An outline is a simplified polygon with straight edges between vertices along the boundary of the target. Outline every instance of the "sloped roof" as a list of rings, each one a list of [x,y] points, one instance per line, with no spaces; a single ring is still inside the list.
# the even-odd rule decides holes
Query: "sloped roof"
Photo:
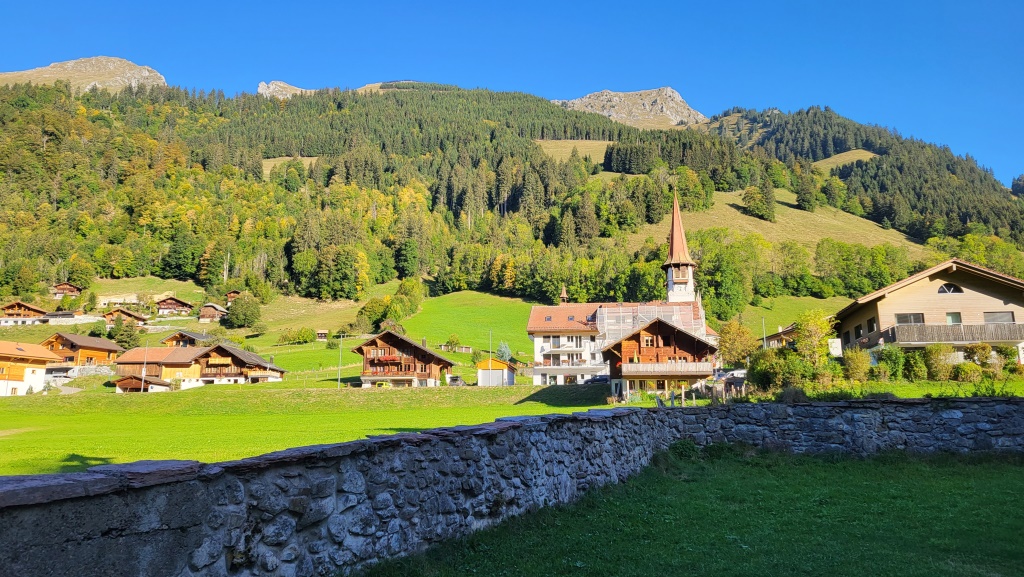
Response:
[[[375,340],[386,335],[390,335],[399,339],[420,350],[425,352],[442,361],[443,361],[454,367],[455,363],[449,359],[429,349],[404,336],[389,330],[378,334],[365,341],[356,347],[350,350],[356,353],[362,355],[361,349]]]
[[[105,338],[59,332],[53,335],[44,341],[44,343],[48,342],[56,337],[60,337],[80,347],[84,347],[93,349],[120,352],[126,350],[115,342]]]
[[[510,369],[515,370],[513,366],[508,363],[496,358],[490,358],[479,362],[476,364],[476,368],[486,370],[506,370]]]
[[[864,304],[881,298],[896,290],[903,288],[920,280],[931,276],[937,273],[947,271],[961,271],[978,277],[997,282],[1018,290],[1024,291],[1024,280],[1008,275],[957,258],[953,258],[858,298],[835,314],[835,318],[840,320]]]
[[[681,222],[681,218],[677,195],[674,195],[669,238],[669,250],[667,258],[663,266],[667,266],[679,264],[696,265],[689,253],[684,230]]]
[[[168,300],[177,302],[177,303],[185,305],[191,308],[194,306],[192,304],[180,298],[173,296],[168,296],[158,300],[158,304]]]
[[[178,335],[182,335],[198,342],[210,339],[213,336],[206,333],[202,333],[180,330],[179,330],[164,338],[159,342],[164,343]]]
[[[157,364],[191,364],[201,354],[207,351],[209,347],[139,347],[127,351],[116,360],[114,364],[140,364],[144,363]]]
[[[59,361],[63,359],[42,346],[37,344],[22,343],[7,341],[0,341],[0,356],[7,357],[30,359],[52,361]]]
[[[45,315],[48,311],[37,306],[32,305],[19,300],[3,305],[0,309],[6,309],[20,305],[22,307]]]
[[[277,366],[255,353],[224,344],[219,344],[204,349],[200,356],[216,349],[221,349],[240,360],[247,365],[258,366],[283,373],[288,372]]]
[[[59,282],[61,283],[57,283],[51,288],[55,288],[65,286],[81,291],[85,289],[84,288],[73,284],[69,282]]]
[[[218,304],[214,303],[204,303],[201,308],[211,307],[219,312],[226,314],[228,312],[225,308]]]
[[[658,318],[644,325],[615,342],[603,347],[602,352],[611,349],[621,342],[630,338],[647,329],[657,323],[663,324],[679,332],[683,333],[708,346],[716,351],[718,350],[718,346],[701,337],[690,332],[662,319]]]
[[[598,332],[593,320],[598,308],[602,307],[602,303],[573,303],[553,306],[539,305],[532,306],[527,326],[527,332],[540,332],[569,330],[579,332]]]
[[[136,387],[129,386],[128,388],[142,388],[142,377],[132,375],[119,378],[113,381],[115,386],[124,386],[133,381],[137,383]],[[147,375],[145,378],[145,384],[149,386],[153,385],[171,388],[175,385],[170,382]]]
[[[108,315],[112,315],[119,312],[123,315],[139,320],[143,321],[148,320],[148,317],[128,310],[120,307],[118,307],[104,314],[104,318]]]

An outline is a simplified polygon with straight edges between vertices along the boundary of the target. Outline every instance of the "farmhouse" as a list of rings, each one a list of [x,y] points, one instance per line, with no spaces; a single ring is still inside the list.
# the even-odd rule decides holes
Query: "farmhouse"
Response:
[[[141,392],[168,392],[174,390],[174,384],[154,377],[128,376],[124,376],[113,381],[116,393]]]
[[[108,330],[113,327],[119,317],[124,325],[133,325],[138,327],[144,325],[147,319],[145,316],[122,308],[116,308],[103,314]]]
[[[965,345],[984,342],[989,344],[1014,346],[1018,351],[1018,362],[1022,362],[1024,346],[1024,281],[959,259],[951,259],[860,298],[836,313],[836,328],[844,348],[855,346],[871,349],[884,344],[891,344],[910,349],[921,348],[933,343],[950,343],[960,354]]]
[[[39,392],[43,388],[47,363],[61,361],[60,357],[40,345],[5,341],[0,341],[0,396],[21,396],[33,392]]]
[[[285,371],[257,355],[226,345],[221,344],[208,347],[178,347],[170,346],[131,349],[116,360],[117,374],[121,376],[153,377],[186,389],[212,384],[236,384],[280,381]]]
[[[384,331],[351,350],[363,357],[363,366],[360,379],[364,388],[383,385],[396,387],[437,386],[446,382],[446,376],[454,365],[453,362],[403,336],[391,331]]]
[[[168,347],[197,347],[201,345],[213,337],[206,333],[201,333],[186,331],[178,331],[159,341]]]
[[[681,389],[709,376],[713,373],[717,345],[705,338],[698,336],[658,318],[650,322],[638,330],[602,349],[603,359],[610,364],[610,378],[613,388],[626,397],[631,390],[646,390],[663,393],[673,389]]]
[[[225,308],[215,303],[206,303],[200,308],[199,317],[199,322],[204,323],[219,322],[228,312]]]
[[[780,326],[777,332],[764,337],[763,348],[785,348],[791,346],[796,334],[796,323],[792,323],[785,327]]]
[[[635,303],[586,303],[570,304],[568,295],[563,286],[560,306],[533,306],[526,329],[534,345],[534,385],[574,384],[597,375],[609,375],[609,368],[604,355],[604,349],[635,333],[655,320],[660,319],[692,336],[712,344],[717,343],[717,335],[707,324],[700,294],[695,285],[694,274],[696,264],[689,254],[677,199],[674,198],[670,233],[668,257],[663,265],[668,299],[663,302]],[[673,381],[687,381],[712,375],[710,368],[705,375],[697,375],[688,370],[674,375],[659,375]],[[635,386],[656,390],[658,380],[663,379],[637,379]],[[717,362],[711,358],[712,367]]]
[[[227,306],[230,306],[233,301],[239,296],[241,295],[241,291],[237,290],[230,290],[225,295]]]
[[[0,326],[42,324],[48,321],[44,317],[49,312],[41,308],[21,301],[15,301],[0,307],[3,315],[0,319]]]
[[[108,339],[75,334],[57,332],[42,342],[41,346],[59,356],[62,364],[73,366],[85,366],[110,365],[124,349],[116,343]]]
[[[51,292],[54,299],[59,300],[66,296],[73,298],[80,297],[84,289],[83,288],[72,284],[68,282],[62,282],[51,287]]]
[[[515,384],[515,376],[516,372],[515,368],[508,363],[500,360],[491,358],[477,363],[477,382],[478,386],[510,386]]]
[[[173,296],[169,296],[159,300],[156,304],[158,316],[190,315],[194,308],[191,304],[183,300]]]

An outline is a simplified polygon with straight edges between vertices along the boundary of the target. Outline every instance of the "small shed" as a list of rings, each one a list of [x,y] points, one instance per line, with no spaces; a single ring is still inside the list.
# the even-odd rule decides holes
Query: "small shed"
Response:
[[[508,363],[498,359],[490,358],[477,363],[477,382],[478,386],[507,386],[514,385],[516,370]]]
[[[215,303],[206,303],[200,308],[199,319],[199,323],[208,323],[216,321],[219,322],[228,312],[225,308]]]
[[[329,330],[325,329],[318,329],[316,332],[316,341],[326,342],[329,337]]]

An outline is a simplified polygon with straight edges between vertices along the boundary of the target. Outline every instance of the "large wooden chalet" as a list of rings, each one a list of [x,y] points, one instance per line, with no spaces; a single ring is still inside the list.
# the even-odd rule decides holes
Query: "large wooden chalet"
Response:
[[[112,328],[119,317],[124,325],[133,325],[138,327],[144,325],[148,318],[138,313],[133,312],[123,308],[116,308],[103,314],[108,329]]]
[[[38,392],[42,390],[44,384],[46,365],[51,362],[59,361],[60,357],[40,345],[5,341],[0,341],[0,396],[22,396],[32,392]]]
[[[60,300],[64,297],[76,298],[80,296],[84,290],[83,288],[72,284],[68,282],[60,282],[51,287],[51,292],[55,300]]]
[[[167,383],[176,383],[182,390],[212,384],[237,384],[281,381],[285,370],[255,354],[228,345],[220,344],[209,347],[178,347],[174,346],[139,348],[128,351],[115,361],[117,374],[122,377],[136,377],[140,386],[132,388],[135,381],[125,381],[125,388],[135,390],[142,386],[142,377],[154,378]]]
[[[190,315],[194,309],[193,305],[176,297],[170,296],[159,300],[156,304],[158,316]]]
[[[360,378],[364,389],[375,386],[412,387],[430,387],[445,384],[448,375],[454,363],[427,348],[403,336],[391,331],[384,331],[351,350],[363,357],[363,366]]]
[[[205,303],[200,309],[199,315],[198,319],[200,323],[204,323],[219,322],[228,312],[225,308],[215,303]]]
[[[44,316],[49,312],[44,309],[21,301],[15,301],[0,307],[2,314],[0,318],[0,325],[25,325],[46,323]]]
[[[110,365],[124,349],[116,343],[104,338],[58,332],[43,341],[40,345],[61,357],[61,363],[73,366],[85,366]]]
[[[626,396],[632,391],[666,392],[675,389],[683,389],[713,374],[715,357],[718,347],[707,339],[677,327],[661,319],[655,319],[638,330],[604,348],[602,354],[605,361],[609,363],[611,381],[614,389]]]

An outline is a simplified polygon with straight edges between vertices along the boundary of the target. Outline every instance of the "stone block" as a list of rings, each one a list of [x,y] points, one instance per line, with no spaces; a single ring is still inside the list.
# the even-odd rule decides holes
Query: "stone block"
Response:
[[[202,464],[197,461],[177,460],[156,461],[152,460],[145,460],[131,463],[116,465],[104,465],[88,468],[89,472],[102,474],[123,479],[129,488],[141,488],[161,484],[192,480],[197,478]]]

